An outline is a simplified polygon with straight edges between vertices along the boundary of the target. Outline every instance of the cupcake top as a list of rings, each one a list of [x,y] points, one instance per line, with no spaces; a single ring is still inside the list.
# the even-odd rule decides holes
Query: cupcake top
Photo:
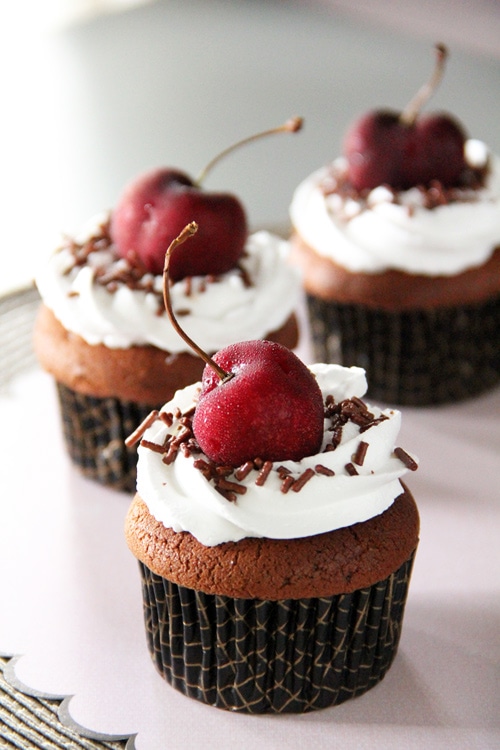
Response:
[[[426,188],[416,187],[398,191],[383,185],[358,194],[346,182],[346,160],[341,158],[308,176],[296,189],[289,209],[293,226],[304,242],[322,256],[330,259],[350,272],[379,273],[392,269],[408,273],[432,276],[450,276],[485,263],[500,244],[500,175],[499,160],[490,154],[484,143],[470,139],[465,144],[465,157],[468,167],[468,185],[444,189],[438,182]]]
[[[417,460],[400,448],[395,448],[401,420],[400,411],[367,405],[361,399],[367,387],[364,371],[360,368],[318,364],[311,367],[323,394],[325,409],[323,442],[319,454],[298,461],[250,462],[237,469],[217,467],[203,455],[193,438],[189,427],[200,385],[195,384],[181,391],[158,414],[152,414],[152,425],[144,432],[139,449],[137,491],[153,516],[167,528],[190,532],[202,545],[211,546],[252,537],[276,539],[294,539],[316,535],[355,524],[383,513],[403,491],[399,478],[417,467]]]
[[[80,336],[90,345],[103,344],[109,348],[125,349],[137,345],[151,345],[172,353],[188,351],[188,347],[172,327],[164,313],[162,294],[162,276],[150,273],[138,262],[118,257],[109,234],[109,217],[104,215],[92,221],[89,227],[78,238],[66,240],[37,274],[36,283],[45,304],[66,329]],[[243,338],[256,339],[280,328],[297,307],[301,285],[299,272],[285,263],[289,250],[288,243],[268,232],[260,231],[248,236],[242,258],[235,268],[218,276],[189,277],[173,284],[171,290],[173,308],[189,336],[205,342],[207,350],[214,351]]]

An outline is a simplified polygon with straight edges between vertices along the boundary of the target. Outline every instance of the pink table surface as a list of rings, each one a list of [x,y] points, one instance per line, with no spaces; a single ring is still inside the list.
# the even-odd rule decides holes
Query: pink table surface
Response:
[[[142,601],[137,566],[123,539],[123,522],[130,498],[84,480],[70,464],[63,448],[53,382],[35,368],[14,380],[10,392],[0,399],[0,450],[2,473],[0,504],[0,651],[21,656],[16,666],[17,678],[30,687],[58,695],[71,694],[70,713],[76,721],[94,731],[118,735],[137,733],[136,748],[143,750],[200,746],[211,748],[253,747],[256,743],[265,748],[340,747],[344,750],[380,747],[385,749],[492,748],[500,747],[500,503],[498,479],[500,447],[500,389],[464,404],[430,409],[405,409],[400,443],[420,457],[421,467],[408,478],[421,512],[421,537],[398,656],[384,681],[366,695],[338,707],[301,716],[254,717],[231,714],[198,703],[177,693],[158,676],[147,652],[142,619]]]

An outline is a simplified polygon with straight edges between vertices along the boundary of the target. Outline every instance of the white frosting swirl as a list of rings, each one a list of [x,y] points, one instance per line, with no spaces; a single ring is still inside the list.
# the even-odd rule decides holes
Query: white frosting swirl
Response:
[[[382,186],[372,190],[366,201],[344,200],[337,194],[324,195],[320,185],[329,176],[330,168],[324,167],[306,178],[295,190],[290,208],[291,219],[295,229],[305,242],[319,254],[328,258],[352,272],[376,273],[394,269],[414,274],[433,275],[453,275],[484,263],[500,243],[500,159],[490,157],[491,168],[485,186],[478,190],[465,190],[459,192],[459,199],[430,209],[425,207],[422,193],[416,188],[398,193],[396,203],[391,191]],[[466,143],[466,159],[472,167],[484,166],[488,157],[486,146],[479,141],[471,140]],[[341,165],[341,159],[333,164]]]
[[[357,425],[349,421],[343,428],[341,442],[335,450],[304,458],[300,462],[282,461],[273,467],[284,466],[297,478],[306,470],[320,464],[336,473],[332,477],[317,473],[297,492],[281,493],[281,481],[276,470],[271,471],[263,487],[255,484],[257,472],[253,470],[241,483],[248,489],[233,503],[224,498],[193,464],[200,454],[187,457],[180,451],[171,465],[164,464],[160,454],[144,446],[139,446],[137,490],[154,517],[165,526],[176,531],[188,531],[207,547],[248,537],[297,538],[322,533],[364,521],[385,511],[403,491],[399,479],[408,469],[392,452],[400,428],[401,412],[391,409],[382,410],[368,406],[375,418],[385,414],[386,419],[361,432]],[[324,396],[332,395],[337,403],[346,398],[362,397],[366,390],[366,378],[362,368],[319,364],[311,366]],[[177,407],[184,412],[192,406],[198,394],[199,383],[177,393],[162,410],[170,413]],[[162,444],[168,431],[174,433],[181,428],[176,420],[170,429],[157,420],[145,433],[144,438],[155,443]],[[345,469],[361,441],[368,444],[363,465],[357,467],[358,475],[351,476]],[[332,440],[328,430],[329,420],[325,420],[324,446]]]
[[[205,277],[193,277],[189,293],[185,281],[176,282],[171,288],[172,304],[188,336],[201,343],[207,351],[215,351],[235,341],[261,338],[282,326],[297,307],[301,285],[299,273],[285,262],[289,251],[288,243],[264,230],[249,236],[241,265],[251,281],[251,286],[246,285],[241,273],[236,269],[218,277],[216,282],[207,283]],[[66,329],[78,334],[90,345],[103,344],[110,348],[126,348],[136,345],[150,344],[172,353],[191,351],[172,326],[167,316],[157,314],[161,304],[162,276],[150,277],[156,293],[131,288],[121,283],[113,294],[95,280],[96,268],[104,264],[113,271],[127,262],[115,259],[109,249],[92,252],[83,266],[74,266],[73,256],[67,248],[55,252],[37,275],[36,282],[43,300]],[[90,236],[96,225],[85,236]]]

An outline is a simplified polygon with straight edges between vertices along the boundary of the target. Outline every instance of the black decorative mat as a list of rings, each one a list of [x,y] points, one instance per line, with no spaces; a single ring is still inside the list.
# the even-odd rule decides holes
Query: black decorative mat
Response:
[[[8,386],[12,378],[35,364],[35,357],[32,345],[32,335],[34,320],[40,301],[39,293],[33,285],[0,297],[0,350],[1,354],[0,375],[0,393],[8,390]]]
[[[71,718],[68,711],[69,697],[53,696],[30,689],[19,683],[14,673],[15,658],[0,655],[0,748],[4,750],[11,749],[29,750],[37,748],[41,750],[133,750],[135,745],[133,736],[120,737],[98,734],[79,726]]]

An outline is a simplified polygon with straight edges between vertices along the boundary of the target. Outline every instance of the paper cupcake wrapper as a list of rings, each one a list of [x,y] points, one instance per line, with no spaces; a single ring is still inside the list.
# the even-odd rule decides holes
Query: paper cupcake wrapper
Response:
[[[395,313],[374,310],[358,305],[348,305],[325,302],[309,296],[308,300],[314,351],[316,361],[363,367],[366,371],[369,388],[368,395],[376,400],[405,405],[426,405],[458,401],[484,392],[500,382],[500,297],[483,304],[451,308],[442,308]]]
[[[152,658],[160,674],[177,690],[204,703],[229,710],[250,713],[301,713],[334,705],[364,693],[380,681],[392,663],[397,650],[413,559],[413,555],[400,569],[381,582],[353,593],[323,598],[269,601],[239,599],[202,593],[174,584],[152,572],[140,562],[147,638]]]
[[[61,411],[64,437],[69,454],[73,462],[85,476],[107,486],[130,493],[135,492],[136,485],[137,447],[127,448],[124,441],[150,413],[153,407],[125,401],[114,398],[97,398],[79,393],[59,383],[57,388]]]

